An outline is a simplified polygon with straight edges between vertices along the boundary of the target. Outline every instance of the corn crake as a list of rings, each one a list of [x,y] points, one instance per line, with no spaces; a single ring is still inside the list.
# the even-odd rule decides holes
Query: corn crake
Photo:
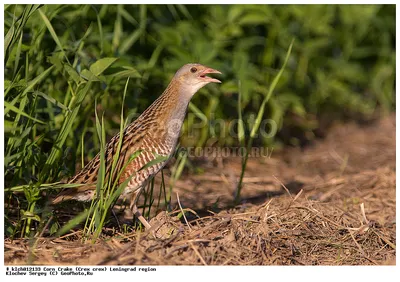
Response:
[[[221,83],[216,79],[205,75],[213,73],[222,74],[218,71],[200,64],[186,64],[177,71],[167,88],[137,119],[127,126],[123,132],[123,138],[119,156],[116,167],[115,172],[123,170],[119,178],[115,180],[120,184],[131,177],[128,184],[120,196],[123,198],[130,197],[130,206],[133,212],[148,230],[151,226],[138,210],[136,204],[139,194],[154,175],[164,167],[174,152],[190,100],[199,89],[212,82]],[[96,190],[97,177],[100,166],[100,154],[97,154],[84,168],[68,181],[68,183],[84,184],[78,187],[62,190],[52,201],[53,205],[67,200],[89,201],[94,197]],[[113,161],[120,139],[120,134],[116,134],[107,144],[105,152],[106,170],[106,177],[109,177]],[[159,156],[164,156],[165,160],[143,169],[150,161],[154,160]],[[129,162],[131,155],[139,151],[136,158]]]

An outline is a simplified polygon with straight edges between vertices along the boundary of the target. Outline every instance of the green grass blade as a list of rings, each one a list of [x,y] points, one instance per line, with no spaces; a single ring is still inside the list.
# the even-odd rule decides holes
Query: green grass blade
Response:
[[[88,209],[86,209],[77,216],[70,220],[62,227],[56,232],[55,236],[58,237],[63,235],[82,222],[90,215],[90,210]]]
[[[294,41],[294,39],[292,39],[292,41],[286,54],[286,56],[283,64],[277,75],[275,77],[272,82],[267,95],[265,97],[259,109],[255,123],[252,129],[250,136],[250,140],[253,140],[254,137],[259,128],[265,109],[266,104],[272,95],[273,92],[284,70],[289,59]]]
[[[13,99],[11,103],[9,103],[10,106],[14,106],[19,100],[20,102],[20,97],[25,97],[25,94],[29,92],[32,88],[43,80],[50,72],[54,67],[55,66],[52,66],[47,69],[47,70],[43,72],[38,76],[34,79],[29,82],[27,86],[23,92],[20,96]],[[4,115],[6,115],[11,108],[7,108],[5,109],[4,110]]]
[[[100,17],[96,10],[97,24],[98,24],[99,36],[100,52],[101,56],[104,52],[104,39],[103,39],[104,37],[102,25]]]
[[[247,164],[248,156],[248,152],[250,151],[254,137],[259,128],[260,123],[264,113],[266,104],[270,98],[272,94],[274,89],[278,82],[285,68],[286,64],[289,59],[294,41],[293,39],[289,47],[283,64],[280,70],[272,82],[268,92],[263,101],[259,109],[257,117],[252,129],[250,136],[248,141],[246,150],[242,156],[242,164],[241,173],[235,193],[235,197],[234,201],[237,205],[240,200],[240,194],[242,186],[243,179]]]
[[[206,116],[201,110],[192,103],[190,101],[189,106],[189,108],[197,117],[206,122],[208,121],[207,117]]]
[[[245,135],[244,124],[242,114],[242,101],[241,88],[240,90],[241,86],[240,80],[239,83],[238,90],[239,88],[238,94],[239,98],[238,96],[238,137],[240,145],[243,147],[245,146]]]
[[[90,80],[85,87],[81,88],[78,92],[75,100],[72,106],[72,111],[68,113],[62,126],[48,158],[42,171],[41,176],[41,182],[44,182],[45,178],[47,178],[48,174],[56,160],[58,159],[61,153],[61,149],[64,144],[67,137],[71,132],[72,126],[79,112],[81,104],[86,95],[90,89],[92,84]]]
[[[116,53],[119,48],[123,31],[122,28],[122,24],[121,15],[118,11],[117,16],[117,17],[114,24],[114,30],[113,34],[114,34],[112,41],[112,47],[113,53]]]
[[[100,141],[100,165],[97,178],[96,189],[96,195],[98,199],[101,199],[103,195],[102,191],[103,185],[105,178],[106,173],[105,154],[105,138],[104,125],[103,116],[102,118],[102,122],[100,123],[97,113],[97,111],[95,111],[96,128],[98,137]],[[95,110],[97,107],[97,103],[95,103]]]
[[[138,23],[130,13],[124,9],[123,5],[122,5],[118,7],[119,9],[119,11],[124,19],[128,21],[133,25],[138,25]]]
[[[14,20],[10,28],[4,38],[4,55],[5,61],[7,61],[6,58],[8,52],[8,48],[10,47],[12,40],[15,35],[15,22]],[[13,17],[13,21],[15,18],[16,17]]]
[[[179,4],[176,5],[178,9],[187,19],[192,20],[193,18],[189,12],[185,5]]]
[[[38,188],[40,191],[44,191],[50,189],[63,189],[74,188],[84,185],[82,184],[75,183],[73,184],[69,184],[60,182],[56,182],[54,183],[44,183],[39,185]],[[7,188],[3,189],[7,192],[22,192],[30,186],[28,185],[21,185],[17,186]]]
[[[19,41],[17,47],[16,54],[14,65],[13,76],[14,78],[16,74],[17,74],[19,62],[21,54],[21,49],[22,43],[23,33],[21,33]]]
[[[104,204],[103,207],[103,212],[100,216],[102,217],[100,218],[99,219],[99,223],[92,237],[92,243],[96,243],[95,242],[100,235],[106,217],[112,205],[117,199],[119,196],[124,190],[128,184],[131,179],[134,175],[129,176],[124,182],[120,184],[118,188],[114,191],[112,195],[106,199]]]
[[[125,99],[129,82],[129,76],[126,82],[124,90],[123,95],[121,110],[120,121],[121,119],[119,135],[119,140],[115,154],[113,158],[113,161],[110,174],[111,176],[109,179],[109,187],[113,187],[112,184],[113,181],[118,181],[119,177],[118,178],[114,178],[115,171],[117,168],[119,158],[121,149],[123,142],[125,124],[122,122],[124,119],[124,107]]]
[[[168,194],[166,197],[168,202],[170,202],[173,188],[174,187],[176,182],[180,177],[182,173],[186,163],[187,159],[187,153],[182,153],[178,155],[178,158],[176,164],[178,164],[174,166],[172,170],[172,176],[170,179]]]
[[[49,73],[53,70],[54,66],[52,66],[50,67],[35,78],[28,83],[28,85],[24,91],[23,94],[25,94],[32,90],[32,88],[42,81],[45,78],[49,75]]]
[[[119,51],[121,54],[125,54],[140,37],[142,34],[144,30],[140,28],[135,31],[123,41],[119,49]]]
[[[33,95],[39,96],[43,98],[56,106],[66,111],[70,112],[71,110],[60,102],[55,99],[56,98],[51,97],[44,93],[39,91],[35,91],[34,93],[33,91]]]
[[[69,61],[66,55],[63,47],[54,29],[46,15],[45,15],[41,9],[38,10],[38,11],[50,33],[53,39],[56,43],[57,45],[60,49],[67,62],[69,63]]]
[[[159,155],[155,153],[152,154],[156,156],[156,158],[152,160],[147,163],[141,168],[138,171],[144,170],[152,166],[165,161],[169,159],[169,156]]]
[[[33,117],[32,117],[21,110],[12,105],[11,106],[8,102],[4,101],[5,108],[7,109],[7,113],[10,109],[11,110],[16,113],[20,115],[24,116],[36,122],[43,124],[45,124],[45,122],[44,122]]]

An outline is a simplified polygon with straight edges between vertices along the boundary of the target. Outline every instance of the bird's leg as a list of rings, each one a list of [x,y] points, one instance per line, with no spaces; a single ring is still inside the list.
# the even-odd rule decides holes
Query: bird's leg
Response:
[[[122,230],[120,223],[118,219],[117,215],[113,209],[111,209],[111,211],[113,215],[116,220],[117,223],[120,230]]]
[[[141,191],[141,188],[140,188],[134,192],[133,193],[131,200],[130,207],[136,218],[140,220],[140,222],[144,225],[146,229],[150,229],[152,227],[142,215],[138,209],[136,205],[137,200],[139,195]]]
[[[138,209],[137,208],[136,204],[132,207],[132,211],[135,215],[145,227],[146,229],[150,229],[151,227],[151,226],[147,221],[142,215]]]

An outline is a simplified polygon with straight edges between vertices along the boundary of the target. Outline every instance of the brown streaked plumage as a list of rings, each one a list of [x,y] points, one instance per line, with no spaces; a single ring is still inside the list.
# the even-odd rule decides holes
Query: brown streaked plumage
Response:
[[[167,88],[136,120],[126,127],[123,133],[122,146],[113,178],[116,179],[116,174],[123,168],[134,153],[140,151],[139,155],[126,166],[118,180],[119,184],[132,176],[121,197],[131,195],[131,207],[133,211],[146,228],[150,228],[150,226],[137,209],[136,202],[139,194],[148,181],[166,164],[168,160],[156,164],[145,169],[139,170],[146,164],[160,155],[169,158],[174,152],[188,105],[193,95],[201,88],[211,82],[221,83],[219,80],[207,76],[205,74],[221,72],[199,64],[187,64],[178,70]],[[67,182],[85,184],[76,188],[68,189],[61,191],[51,203],[56,204],[68,200],[88,201],[93,198],[96,188],[97,177],[100,164],[100,157],[98,153],[84,168]],[[107,143],[105,152],[106,168],[106,177],[109,177],[114,155],[121,135],[117,134]]]

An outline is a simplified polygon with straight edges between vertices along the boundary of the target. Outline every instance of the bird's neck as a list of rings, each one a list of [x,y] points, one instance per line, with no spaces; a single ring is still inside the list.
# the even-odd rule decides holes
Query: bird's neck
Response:
[[[195,93],[186,87],[178,81],[173,80],[168,86],[161,96],[158,98],[163,101],[160,104],[160,108],[164,108],[163,112],[164,120],[167,121],[172,121],[176,123],[183,122],[187,111],[188,105],[191,99]]]
[[[161,96],[156,99],[148,109],[142,114],[140,119],[149,121],[149,125],[152,129],[149,128],[149,132],[157,132],[158,137],[163,145],[170,150],[173,151],[179,138],[182,125],[187,111],[188,105],[194,93],[186,92],[180,83],[173,80],[168,86]]]
[[[167,130],[169,133],[173,132],[180,133],[181,127],[185,117],[189,102],[194,94],[186,88],[185,89],[179,81],[173,80],[171,82],[165,90],[141,115],[136,122],[140,123],[145,121],[152,124],[159,129]]]

